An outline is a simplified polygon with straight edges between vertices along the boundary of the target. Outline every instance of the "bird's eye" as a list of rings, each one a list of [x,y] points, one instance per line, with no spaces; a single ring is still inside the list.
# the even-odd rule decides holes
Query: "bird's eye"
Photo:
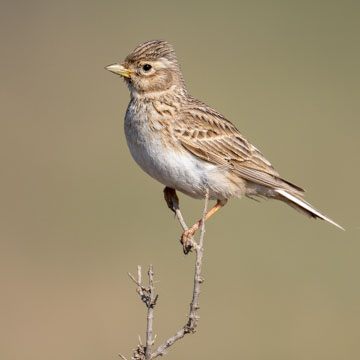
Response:
[[[146,64],[144,66],[143,64],[143,69],[144,71],[148,71],[153,67],[149,64]]]

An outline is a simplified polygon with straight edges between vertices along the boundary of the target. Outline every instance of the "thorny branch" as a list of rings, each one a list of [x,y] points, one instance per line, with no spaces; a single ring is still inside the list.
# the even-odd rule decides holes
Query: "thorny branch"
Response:
[[[182,328],[152,351],[152,347],[155,343],[156,335],[154,339],[152,335],[153,329],[153,315],[158,296],[154,294],[153,266],[149,265],[148,275],[149,281],[147,286],[142,285],[141,266],[138,266],[137,280],[132,274],[128,274],[131,279],[137,286],[136,290],[147,307],[147,318],[146,343],[144,347],[139,337],[139,343],[134,351],[131,359],[136,360],[148,360],[155,359],[156,357],[165,355],[168,348],[187,334],[195,333],[199,316],[196,314],[200,307],[199,305],[200,287],[204,280],[201,275],[203,252],[203,245],[205,230],[205,221],[208,205],[209,192],[207,190],[206,194],[199,241],[198,243],[193,239],[191,239],[191,245],[195,251],[196,257],[193,290],[192,299],[190,305],[190,309],[187,322]],[[174,207],[176,216],[184,231],[188,229],[177,203]],[[123,355],[118,354],[123,360],[127,360]]]

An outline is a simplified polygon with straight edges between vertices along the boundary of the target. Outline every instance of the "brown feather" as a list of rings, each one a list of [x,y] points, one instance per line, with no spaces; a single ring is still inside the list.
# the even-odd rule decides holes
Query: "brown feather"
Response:
[[[296,185],[280,178],[278,173],[260,151],[248,142],[232,123],[214,110],[198,100],[188,96],[187,102],[182,104],[183,108],[180,116],[176,116],[174,135],[183,146],[194,155],[206,161],[226,168],[246,180],[270,188],[282,188],[295,193],[303,192],[304,190]]]

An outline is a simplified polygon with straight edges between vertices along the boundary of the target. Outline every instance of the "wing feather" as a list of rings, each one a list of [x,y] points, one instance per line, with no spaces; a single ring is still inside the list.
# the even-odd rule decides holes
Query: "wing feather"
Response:
[[[194,106],[190,103],[187,108],[181,112],[181,117],[175,120],[175,129],[174,134],[183,147],[196,156],[211,163],[230,169],[246,180],[261,185],[272,188],[281,188],[297,192],[303,192],[304,190],[297,186],[287,181],[283,180],[269,162],[258,149],[249,143],[234,125],[214,110],[202,103],[202,106]]]

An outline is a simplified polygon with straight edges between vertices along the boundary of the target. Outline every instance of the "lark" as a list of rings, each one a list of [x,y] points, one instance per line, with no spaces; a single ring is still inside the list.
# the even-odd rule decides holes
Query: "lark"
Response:
[[[164,193],[169,207],[173,208],[173,198],[177,199],[176,190],[196,199],[203,199],[208,190],[210,200],[216,200],[216,204],[209,211],[206,220],[225,205],[230,198],[259,197],[281,200],[302,213],[313,218],[320,218],[342,229],[342,227],[323,214],[303,199],[304,189],[282,178],[270,163],[255,146],[248,142],[235,126],[221,114],[188,93],[174,49],[167,41],[154,40],[139,45],[126,57],[124,63],[108,65],[106,69],[124,78],[130,92],[130,101],[126,112],[124,125],[127,144],[134,159],[145,172],[165,186]],[[184,247],[188,238],[194,234],[200,225],[201,220],[184,232],[181,239]]]

